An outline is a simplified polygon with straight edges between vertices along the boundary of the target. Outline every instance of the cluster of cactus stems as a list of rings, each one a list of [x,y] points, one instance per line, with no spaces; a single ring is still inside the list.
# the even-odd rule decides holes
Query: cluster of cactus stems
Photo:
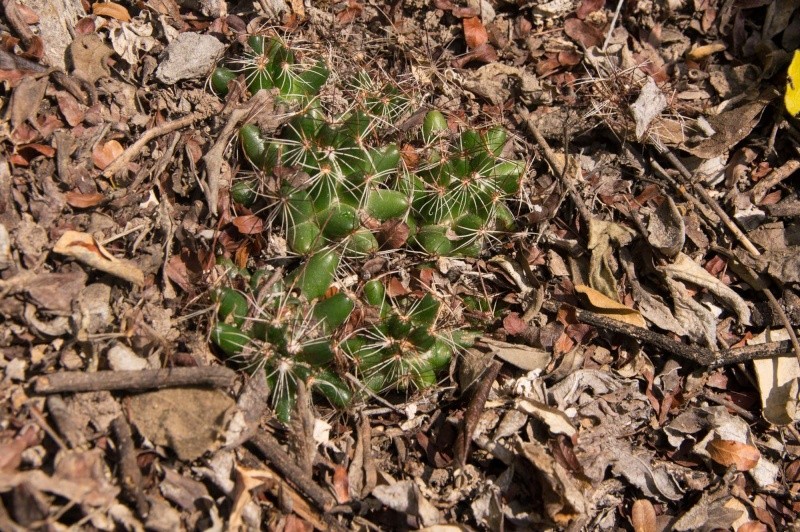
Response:
[[[272,385],[273,407],[281,420],[289,418],[299,380],[337,406],[348,404],[355,389],[341,377],[342,371],[356,377],[366,390],[425,388],[436,382],[436,372],[447,366],[463,335],[440,326],[441,303],[430,293],[390,301],[380,280],[367,281],[353,295],[330,290],[341,262],[354,262],[383,250],[375,232],[389,221],[402,224],[408,235],[402,246],[427,256],[478,257],[498,235],[514,229],[514,218],[505,201],[517,194],[525,168],[524,162],[501,157],[508,138],[502,126],[481,131],[466,128],[454,134],[441,111],[428,111],[417,131],[400,139],[395,125],[412,110],[411,100],[394,83],[375,80],[364,71],[335,86],[340,98],[353,103],[346,109],[333,113],[322,104],[331,73],[324,59],[311,63],[300,61],[290,47],[280,38],[256,36],[248,38],[249,48],[238,69],[217,68],[212,77],[212,90],[223,96],[230,81],[242,73],[250,93],[274,88],[278,98],[300,109],[273,138],[266,138],[255,124],[240,128],[241,149],[257,171],[256,176],[239,180],[230,188],[233,201],[256,212],[264,212],[281,227],[289,250],[302,258],[300,266],[286,278],[261,291],[257,285],[262,276],[243,272],[253,285],[246,290],[224,287],[215,292],[219,318],[211,339],[225,353],[248,366],[264,367]],[[349,318],[356,305],[373,308],[378,323],[354,330]],[[265,194],[259,175],[290,176]]]

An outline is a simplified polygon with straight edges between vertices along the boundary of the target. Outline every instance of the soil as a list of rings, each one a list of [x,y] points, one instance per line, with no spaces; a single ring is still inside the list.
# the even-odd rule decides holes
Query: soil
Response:
[[[287,1],[157,0],[113,3],[4,1],[0,71],[4,115],[0,132],[0,530],[116,529],[437,530],[794,530],[800,508],[800,435],[797,424],[800,293],[797,120],[786,111],[800,108],[793,54],[800,46],[800,8],[791,0],[550,1]],[[302,177],[295,167],[256,171],[238,143],[239,125],[254,122],[273,135],[300,110],[269,91],[249,94],[240,75],[223,98],[211,90],[211,72],[219,63],[241,69],[249,35],[278,36],[297,51],[298,62],[327,61],[331,87],[363,71],[380,84],[395,85],[411,105],[389,128],[399,141],[403,166],[413,168],[420,153],[419,129],[428,110],[441,110],[451,133],[503,126],[510,136],[500,158],[525,161],[520,190],[506,201],[515,221],[512,230],[492,232],[477,257],[433,256],[416,249],[406,220],[368,221],[384,248],[345,264],[321,299],[359,292],[366,280],[383,279],[392,298],[431,292],[448,312],[448,327],[478,333],[428,385],[396,384],[382,393],[368,392],[340,356],[331,363],[355,398],[339,409],[299,384],[289,423],[279,421],[266,372],[237,366],[211,336],[221,315],[213,294],[219,286],[244,287],[231,270],[266,271],[276,283],[306,259],[287,248],[287,232],[271,209],[249,208],[231,198],[230,185],[256,177],[267,192]],[[352,330],[379,317],[361,301],[343,326]],[[321,96],[332,109],[348,110],[348,93],[328,88]]]

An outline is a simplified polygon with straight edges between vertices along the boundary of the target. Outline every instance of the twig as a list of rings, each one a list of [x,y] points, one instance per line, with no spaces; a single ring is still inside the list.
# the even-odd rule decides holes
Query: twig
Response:
[[[772,358],[779,355],[787,353],[790,348],[790,342],[773,342],[715,352],[710,350],[684,344],[664,335],[589,311],[568,306],[573,311],[578,321],[624,335],[678,357],[698,364],[710,369],[757,359]],[[546,301],[543,306],[550,312],[556,312],[560,309],[558,303]]]
[[[142,489],[142,475],[136,460],[136,455],[130,427],[124,416],[119,416],[112,421],[111,426],[114,432],[117,447],[120,466],[118,473],[120,485],[128,498],[134,503],[137,514],[140,518],[145,519],[149,512],[149,506]]]
[[[110,179],[127,166],[135,156],[137,156],[148,143],[156,138],[185,127],[210,116],[211,111],[199,111],[186,116],[160,125],[152,128],[147,131],[135,142],[124,151],[120,156],[113,160],[110,164],[103,172],[103,176]]]
[[[732,410],[745,419],[751,422],[755,421],[756,417],[752,413],[720,395],[712,392],[704,392],[701,396],[714,403],[720,405]]]
[[[269,434],[263,432],[254,436],[249,443],[280,472],[284,479],[308,497],[323,512],[329,512],[336,504],[332,496],[318,485],[312,478],[303,472],[301,468],[297,466],[291,456],[282,449],[277,441]]]
[[[268,104],[267,99],[274,96],[268,91],[260,91],[244,105],[232,110],[225,125],[219,134],[215,143],[202,158],[206,169],[206,181],[204,189],[209,211],[212,215],[216,215],[219,197],[221,170],[225,151],[231,138],[242,121],[252,114],[254,110]]]
[[[760,286],[757,280],[758,274],[748,265],[741,261],[732,253],[728,250],[719,246],[713,246],[712,250],[725,256],[731,260],[736,260],[738,264],[744,268],[747,275],[743,276],[745,281],[753,288],[762,292],[767,299],[772,309],[780,319],[789,336],[792,347],[799,364],[800,362],[800,343],[792,325],[786,314],[778,301],[769,289],[765,286]]]
[[[625,0],[618,0],[617,6],[616,8],[605,39],[602,47],[601,51],[605,52],[606,49],[609,43],[614,29],[615,29],[617,21],[623,5]]]
[[[753,203],[757,203],[761,202],[771,188],[786,179],[796,171],[800,166],[800,160],[793,159],[788,161],[780,167],[773,170],[756,184],[751,191],[751,199]]]
[[[800,216],[800,201],[794,200],[785,200],[773,205],[768,205],[763,207],[770,216],[777,217],[793,217]]]
[[[502,366],[501,362],[494,360],[486,370],[475,390],[466,410],[454,444],[454,461],[458,469],[463,468],[466,463],[467,456],[478,421],[482,413],[492,385],[496,379]]]
[[[34,393],[43,394],[120,390],[132,392],[172,387],[191,386],[229,387],[237,376],[233,370],[220,366],[204,366],[202,367],[186,367],[151,370],[129,371],[103,371],[90,373],[80,372],[62,372],[38,377],[34,382]]]
[[[662,177],[667,180],[672,187],[686,200],[694,206],[703,216],[709,224],[713,226],[717,225],[720,221],[719,217],[713,212],[709,211],[709,208],[705,205],[693,195],[689,193],[685,187],[680,184],[656,161],[651,161],[650,163],[652,168]]]
[[[528,111],[522,106],[517,106],[517,112],[524,120],[528,130],[534,138],[541,149],[545,159],[557,174],[563,177],[562,181],[566,187],[569,195],[585,222],[589,223],[591,219],[591,215],[575,189],[571,179],[568,175],[568,156],[564,154],[564,161],[562,162],[538,129]]]
[[[665,148],[656,146],[659,152],[667,158],[685,180],[684,185],[692,188],[717,215],[726,227],[736,238],[749,253],[754,256],[760,256],[759,252],[743,232],[712,197],[708,193],[701,184],[694,182],[691,173],[672,152]]]
[[[372,398],[384,405],[392,411],[401,415],[406,415],[406,412],[389,402],[364,385],[362,381],[350,373],[349,372],[344,375],[348,379],[362,391],[368,394]]]

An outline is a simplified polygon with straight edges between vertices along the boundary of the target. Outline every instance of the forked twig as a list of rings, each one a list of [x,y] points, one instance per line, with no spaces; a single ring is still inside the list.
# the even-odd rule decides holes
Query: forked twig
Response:
[[[125,168],[131,161],[151,141],[159,137],[182,128],[186,127],[211,115],[211,111],[199,111],[186,116],[160,125],[152,128],[147,131],[135,142],[124,151],[120,156],[113,160],[103,172],[103,176],[110,179]]]

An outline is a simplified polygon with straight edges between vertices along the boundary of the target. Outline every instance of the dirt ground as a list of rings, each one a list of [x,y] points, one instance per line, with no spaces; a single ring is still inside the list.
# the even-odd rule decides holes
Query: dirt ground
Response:
[[[0,136],[0,530],[164,530],[192,529],[349,530],[731,530],[742,532],[797,529],[800,506],[800,435],[798,428],[800,233],[796,169],[800,168],[800,133],[790,111],[800,111],[800,66],[788,68],[800,41],[800,8],[794,0],[540,0],[330,1],[123,0],[92,4],[85,0],[3,0],[0,47],[3,117]],[[423,383],[421,373],[383,387],[369,385],[345,355],[343,332],[326,367],[349,397],[339,405],[304,376],[281,407],[271,371],[240,367],[215,332],[222,326],[249,327],[221,308],[219,287],[242,291],[260,269],[275,283],[306,278],[289,274],[314,255],[293,252],[292,231],[276,214],[269,193],[303,173],[291,164],[256,170],[241,149],[239,127],[255,121],[266,136],[282,134],[299,109],[277,91],[247,91],[248,36],[275,36],[295,53],[298,68],[322,60],[331,73],[320,97],[330,109],[349,108],[353,77],[363,73],[378,87],[394,87],[406,107],[380,125],[398,145],[401,166],[413,175],[429,147],[422,119],[434,108],[445,116],[444,136],[506,128],[509,139],[497,161],[522,161],[518,188],[500,198],[511,219],[501,231],[496,219],[474,255],[429,252],[408,216],[358,220],[382,247],[343,260],[318,297],[287,288],[302,303],[353,294],[354,306],[341,321],[350,338],[383,318],[360,295],[369,280],[380,278],[393,302],[425,295],[435,299],[449,331],[470,331],[470,342],[454,342],[452,362]],[[259,183],[259,209],[229,192],[238,183]],[[210,79],[216,64],[235,71],[224,97]]]

